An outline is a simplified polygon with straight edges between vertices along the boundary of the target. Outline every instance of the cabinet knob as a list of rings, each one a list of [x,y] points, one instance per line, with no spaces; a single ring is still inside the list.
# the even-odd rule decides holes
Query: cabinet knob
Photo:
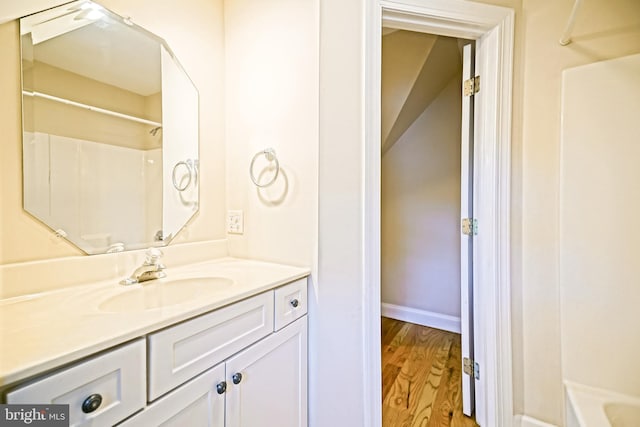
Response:
[[[298,299],[294,299],[290,301],[290,305],[291,304],[293,308],[297,308],[299,304],[299,303]]]
[[[223,394],[226,392],[227,386],[226,382],[224,380],[216,385],[216,389],[218,394]]]
[[[232,379],[233,383],[237,385],[238,384],[242,381],[242,377],[243,377],[241,373],[236,373],[232,375]]]
[[[94,411],[99,408],[102,402],[102,396],[99,394],[92,394],[85,399],[82,404],[82,411],[85,413],[90,413]]]

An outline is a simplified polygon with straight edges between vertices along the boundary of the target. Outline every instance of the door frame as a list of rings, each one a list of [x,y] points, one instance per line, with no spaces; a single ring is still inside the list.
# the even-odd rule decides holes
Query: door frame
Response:
[[[476,341],[475,357],[480,366],[480,379],[475,382],[480,395],[476,402],[476,417],[482,426],[508,427],[513,424],[513,407],[510,268],[510,185],[513,47],[514,39],[514,13],[512,9],[461,0],[377,0],[366,2],[364,67],[365,71],[365,97],[364,200],[364,281],[367,285],[364,290],[365,362],[364,390],[368,393],[365,397],[365,426],[381,427],[380,292],[380,215],[381,143],[380,139],[381,107],[381,26],[475,40],[477,60],[476,75],[480,75],[481,95],[478,100],[474,133],[476,156],[476,217],[480,226],[474,249],[474,298],[474,324]]]

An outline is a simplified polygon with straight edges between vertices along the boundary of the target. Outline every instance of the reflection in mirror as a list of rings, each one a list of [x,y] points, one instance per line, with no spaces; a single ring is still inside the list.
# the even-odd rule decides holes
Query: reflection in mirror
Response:
[[[90,1],[78,1],[32,15],[21,19],[23,87],[23,181],[24,209],[89,254],[111,252],[167,244],[198,210],[198,95],[194,86],[164,41],[146,30]]]

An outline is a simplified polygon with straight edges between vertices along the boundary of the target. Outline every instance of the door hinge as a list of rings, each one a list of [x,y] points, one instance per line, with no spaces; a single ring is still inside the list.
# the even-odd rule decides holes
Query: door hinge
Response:
[[[480,76],[476,76],[471,78],[464,81],[463,84],[463,95],[466,96],[471,96],[474,94],[479,92],[480,88]]]
[[[470,359],[465,357],[463,360],[463,367],[464,373],[468,375],[473,377],[478,380],[480,379],[480,368],[478,363]]]
[[[469,236],[478,234],[478,223],[477,219],[471,218],[463,218],[462,221],[462,233]]]

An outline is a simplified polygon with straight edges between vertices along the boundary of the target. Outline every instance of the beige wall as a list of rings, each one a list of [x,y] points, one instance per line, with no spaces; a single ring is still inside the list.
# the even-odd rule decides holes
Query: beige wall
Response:
[[[460,239],[459,228],[460,208],[461,116],[460,75],[450,81],[437,97],[382,158],[381,243],[381,302],[460,318]]]
[[[244,235],[228,234],[231,255],[308,266],[315,265],[317,241],[318,171],[318,0],[271,0],[266,3],[262,0],[233,0],[225,2],[225,42],[226,92],[227,208],[244,212]],[[280,163],[280,171],[273,185],[260,189],[250,181],[249,166],[255,154],[268,147],[274,148]],[[269,164],[261,154],[256,160],[253,173],[260,182],[266,182],[274,176]]]
[[[26,16],[37,12],[43,10],[57,6],[69,2],[65,0],[32,0],[27,3],[22,0],[4,0],[0,9],[0,24],[14,19],[19,16]]]
[[[24,130],[34,131],[138,149],[149,149],[160,148],[161,136],[152,137],[148,132],[152,126],[93,112],[73,106],[37,97],[23,97]],[[162,118],[161,93],[145,96],[91,79],[38,61],[30,62],[23,60],[23,89],[30,91],[34,91],[98,107],[144,119],[161,122]]]
[[[525,0],[520,23],[525,25],[522,136],[522,191],[514,194],[514,204],[522,203],[522,222],[513,226],[522,226],[522,247],[514,245],[513,251],[522,251],[522,282],[514,281],[514,286],[522,286],[524,413],[545,421],[562,424],[560,326],[558,269],[559,241],[559,168],[561,107],[561,73],[566,68],[640,52],[640,3],[636,0],[620,0],[585,2],[578,15],[572,44],[563,48],[557,41],[561,34],[573,2]]]
[[[130,16],[134,22],[163,37],[168,43],[199,90],[200,98],[200,160],[201,170],[200,211],[190,223],[176,238],[175,242],[196,241],[224,238],[225,184],[223,29],[222,1],[188,0],[179,4],[172,2],[152,2],[148,0],[103,0],[101,4],[124,16]],[[17,20],[0,25],[0,56],[4,59],[0,63],[0,127],[3,131],[0,138],[0,263],[40,259],[81,254],[76,248],[64,241],[54,237],[49,229],[27,214],[22,209],[21,150],[21,117],[19,36]]]
[[[38,61],[28,61],[23,59],[23,86],[25,90],[36,91],[82,103],[88,104],[120,113],[130,115],[149,120],[161,121],[162,117],[160,104],[156,104],[157,111],[146,111],[146,97],[137,93],[78,74]],[[155,95],[160,95],[161,88],[159,86]]]

